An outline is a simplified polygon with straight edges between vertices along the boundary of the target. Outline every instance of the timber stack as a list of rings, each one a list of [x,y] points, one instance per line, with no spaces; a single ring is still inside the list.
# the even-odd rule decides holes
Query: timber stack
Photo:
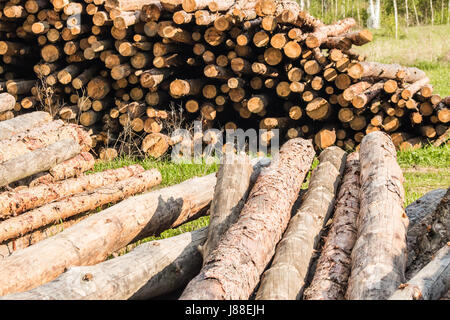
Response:
[[[374,131],[363,138],[359,151],[348,154],[337,146],[328,147],[318,156],[319,164],[312,170],[306,192],[300,191],[316,154],[312,141],[299,138],[290,139],[281,148],[280,153],[271,160],[264,158],[251,159],[244,153],[227,152],[218,172],[172,186],[131,197],[98,213],[87,213],[102,204],[119,201],[160,182],[159,172],[131,166],[17,190],[0,194],[0,254],[0,299],[146,299],[166,297],[193,300],[227,300],[232,299],[281,300],[305,299],[312,300],[392,300],[439,300],[450,293],[450,189],[432,191],[404,209],[403,175],[397,162],[395,145],[388,134]],[[162,240],[157,240],[135,245],[131,252],[111,259],[106,258],[130,244],[208,213],[211,221],[207,227]],[[48,225],[56,219],[64,219],[64,230]]]
[[[237,129],[259,128],[267,130],[260,137],[262,143],[269,144],[276,135],[274,129],[279,129],[282,138],[312,138],[316,147],[320,149],[333,145],[352,150],[372,131],[383,131],[389,134],[398,148],[414,148],[448,133],[450,97],[443,99],[435,93],[424,72],[418,69],[366,61],[351,47],[364,45],[373,39],[369,30],[352,31],[356,21],[349,18],[327,25],[305,12],[293,0],[75,0],[11,0],[0,2],[3,14],[0,19],[1,88],[15,97],[15,103],[1,101],[0,116],[9,119],[15,114],[41,108],[66,121],[79,123],[94,130],[93,143],[103,157],[110,157],[109,149],[101,153],[100,148],[115,146],[121,151],[122,142],[128,141],[126,148],[136,149],[155,157],[162,156],[175,141],[168,138],[172,130],[177,106],[181,105],[183,122],[186,127],[195,120],[202,121],[204,128]],[[204,137],[204,143],[211,143],[211,139]]]

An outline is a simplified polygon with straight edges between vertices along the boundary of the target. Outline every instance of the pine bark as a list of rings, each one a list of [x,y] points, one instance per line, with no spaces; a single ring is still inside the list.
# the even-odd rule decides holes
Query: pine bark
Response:
[[[149,299],[172,292],[186,284],[201,269],[201,255],[196,248],[206,241],[207,229],[203,228],[197,231],[189,232],[167,239],[149,242],[141,245],[125,255],[91,266],[80,266],[71,268],[53,281],[25,292],[8,295],[2,299],[17,300],[100,300]]]
[[[308,300],[344,300],[347,284],[351,269],[351,252],[356,241],[357,231],[356,223],[359,212],[359,192],[360,188],[359,177],[360,172],[359,153],[355,152],[348,156],[346,160],[346,166],[336,203],[336,208],[333,217],[333,223],[318,261],[314,276],[310,286],[305,291],[304,298]]]
[[[48,204],[27,212],[19,216],[10,218],[4,221],[0,222],[0,242],[15,238],[59,220],[63,220],[81,213],[90,211],[107,204],[111,203],[115,203],[129,197],[145,191],[157,185],[161,182],[161,175],[158,170],[152,169],[133,176],[127,179],[98,188],[91,191],[79,194],[57,201]]]
[[[204,261],[216,247],[221,237],[224,233],[237,219],[248,195],[247,191],[250,184],[250,179],[253,169],[248,156],[244,154],[240,155],[236,155],[231,152],[225,152],[223,159],[223,163],[218,171],[213,200],[210,209],[210,221],[207,240],[200,249]]]
[[[166,229],[175,227],[192,218],[211,203],[216,180],[215,173],[204,177],[191,179],[177,185],[130,198],[87,218],[68,229],[52,237],[19,251],[0,261],[0,267],[1,273],[8,276],[0,277],[0,296],[13,293],[26,291],[45,283],[53,280],[70,267],[96,264],[106,259],[108,255],[135,240],[161,232]]]
[[[437,207],[446,193],[446,189],[436,189],[427,193],[406,207],[405,211],[409,219],[409,224],[408,228],[410,230],[419,222],[424,218],[435,211]]]
[[[22,132],[8,139],[2,140],[0,142],[0,162],[9,160],[34,150],[48,146],[51,144],[63,139],[71,139],[76,141],[80,146],[82,151],[89,151],[92,144],[92,140],[89,134],[79,126],[71,124],[65,124],[60,120],[56,120],[31,129],[32,130]]]
[[[391,300],[437,300],[444,296],[450,289],[450,244],[444,244],[444,246],[438,251],[430,262],[425,266],[411,279],[406,284],[402,284],[400,288],[388,299]]]
[[[180,299],[222,299],[248,299],[258,283],[261,275],[274,253],[276,244],[280,239],[288,223],[292,206],[297,197],[304,179],[311,165],[314,155],[313,147],[311,141],[296,138],[290,140],[283,145],[277,158],[260,175],[251,191],[237,222],[231,226],[223,236],[217,248],[208,256],[200,273],[187,286]]]
[[[407,236],[408,254],[408,260],[406,272],[407,278],[411,278],[428,263],[440,248],[450,241],[450,189],[449,187],[436,209],[414,225],[408,232]]]
[[[403,178],[402,172],[397,162],[395,146],[388,135],[380,131],[376,131],[368,134],[363,138],[360,149],[361,172],[360,177],[361,188],[360,199],[360,211],[358,219],[358,237],[352,252],[352,269],[345,298],[351,300],[362,300],[387,299],[405,279],[404,272],[406,264],[406,233],[408,222],[403,206],[404,199]]]
[[[14,135],[24,131],[30,130],[32,128],[44,123],[50,122],[53,119],[49,113],[40,111],[36,111],[34,112],[21,115],[9,120],[3,121],[0,124],[0,140],[8,139]]]
[[[63,139],[47,146],[0,163],[0,188],[13,182],[18,181],[34,174],[48,170],[52,167],[76,155],[80,152],[80,147],[78,143],[71,139]],[[3,202],[1,205],[6,205]]]
[[[5,192],[0,195],[0,217],[4,218],[17,215],[50,202],[79,193],[96,189],[103,186],[122,180],[143,172],[145,170],[139,165],[133,165],[127,167],[105,171],[93,174],[49,184],[44,184],[14,192]],[[45,163],[47,162],[47,158],[43,158]]]
[[[299,299],[303,292],[305,281],[313,254],[319,238],[321,229],[333,210],[335,197],[345,165],[346,152],[337,147],[329,147],[320,154],[319,158],[320,164],[313,170],[307,192],[302,199],[302,203],[299,209],[290,221],[287,229],[277,246],[271,266],[263,275],[256,297],[257,300],[288,300]]]

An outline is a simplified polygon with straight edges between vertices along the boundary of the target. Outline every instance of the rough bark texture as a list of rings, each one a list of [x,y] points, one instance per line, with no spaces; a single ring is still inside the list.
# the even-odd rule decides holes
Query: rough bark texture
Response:
[[[80,145],[75,141],[71,139],[63,139],[43,148],[38,149],[9,160],[5,161],[0,164],[0,188],[14,182],[20,180],[37,173],[48,170],[52,167],[80,153]],[[1,202],[0,206],[6,204]]]
[[[267,169],[263,170],[251,191],[237,222],[231,226],[223,236],[217,247],[208,257],[199,275],[190,282],[182,294],[181,299],[227,299],[248,299],[258,283],[261,275],[274,253],[276,244],[280,239],[288,223],[292,206],[297,197],[304,179],[311,165],[314,155],[312,141],[295,138],[283,145],[278,156]]]
[[[356,222],[359,211],[359,195],[360,187],[359,178],[360,172],[359,153],[355,152],[347,157],[345,171],[337,200],[331,228],[321,253],[311,285],[307,289],[304,294],[304,298],[308,300],[343,300],[346,292],[348,279],[351,269],[351,253],[356,240],[357,233]]]
[[[360,177],[361,188],[360,199],[360,212],[358,218],[358,236],[352,254],[352,269],[348,284],[346,298],[351,300],[356,299],[362,300],[387,299],[405,279],[404,272],[406,264],[406,232],[408,224],[408,220],[403,207],[404,197],[403,180],[403,174],[397,162],[395,146],[387,134],[378,131],[368,134],[363,138],[360,149],[361,172]]]
[[[450,244],[445,244],[436,254],[432,260],[411,279],[406,284],[402,284],[400,288],[388,299],[391,300],[437,300],[444,296],[450,289]]]
[[[7,139],[18,133],[28,130],[43,123],[49,122],[53,119],[49,113],[40,111],[36,111],[28,114],[21,115],[9,120],[3,121],[0,124],[0,140]]]
[[[207,239],[205,243],[200,249],[204,260],[218,244],[220,238],[230,225],[237,221],[238,217],[248,195],[247,190],[248,190],[253,169],[248,156],[244,154],[236,155],[231,152],[226,152],[223,159],[223,163],[218,171],[213,201],[210,208],[210,222]]]
[[[406,274],[408,279],[412,277],[429,262],[438,250],[450,240],[450,188],[448,188],[445,195],[441,200],[435,211],[426,216],[414,225],[414,227],[409,230],[407,235],[408,253],[408,260]]]
[[[34,150],[48,146],[51,144],[63,139],[71,139],[77,141],[81,148],[81,151],[89,151],[92,144],[92,140],[89,134],[79,126],[71,124],[65,124],[60,120],[56,120],[31,129],[31,130],[22,132],[8,139],[2,140],[0,142],[0,162],[8,160],[19,156]]]
[[[323,151],[319,157],[320,163],[312,173],[307,192],[303,198],[301,206],[289,223],[288,227],[277,247],[274,258],[270,267],[263,275],[256,297],[257,300],[288,300],[298,299],[302,294],[313,253],[319,239],[321,229],[333,210],[335,197],[345,165],[346,152],[337,147],[329,147]]]
[[[196,247],[204,243],[208,230],[204,228],[199,230],[182,234],[177,236],[162,240],[149,242],[141,245],[125,255],[91,266],[72,267],[53,281],[25,292],[8,295],[2,298],[13,300],[103,300],[136,299],[150,299],[173,291],[185,285],[201,268],[202,258]]]
[[[92,169],[95,164],[95,158],[91,153],[87,152],[81,152],[81,153],[72,158],[65,161],[51,168],[50,170],[36,174],[21,180],[15,182],[9,185],[10,188],[22,187],[24,186],[33,187],[45,183],[47,184],[74,177],[79,176],[84,172]]]
[[[16,100],[14,96],[8,93],[0,93],[0,113],[10,110],[14,109],[14,106],[16,102]]]
[[[17,215],[26,211],[56,200],[78,193],[92,190],[128,178],[144,171],[141,165],[133,165],[127,167],[105,171],[93,174],[49,184],[44,184],[14,192],[5,192],[0,195],[0,218]]]
[[[69,178],[76,177],[89,170],[93,168],[95,164],[95,158],[91,153],[87,152],[83,152],[78,155],[51,168],[47,173],[33,179],[29,184],[30,188],[36,186],[40,184],[58,182],[56,181],[64,180]]]
[[[0,259],[4,258],[11,255],[16,251],[26,248],[38,242],[48,238],[57,234],[63,231],[78,222],[86,218],[89,213],[84,213],[66,220],[66,221],[56,223],[39,229],[18,238],[10,240],[0,244]]]
[[[142,238],[182,224],[194,216],[207,206],[212,200],[216,180],[215,173],[204,177],[191,179],[177,185],[130,198],[103,211],[87,218],[68,229],[48,239],[42,241],[32,246],[16,252],[0,261],[0,296],[12,293],[26,291],[54,279],[70,267],[74,266],[93,265],[106,259],[108,255],[134,241]]]
[[[157,169],[152,169],[138,174],[125,180],[116,182],[89,192],[79,194],[57,201],[48,204],[25,213],[19,216],[10,218],[0,223],[0,242],[21,236],[29,232],[59,220],[63,220],[81,213],[90,211],[107,204],[114,203],[136,194],[141,193],[160,183],[162,178],[160,173]]]
[[[421,220],[428,215],[434,212],[444,196],[447,190],[445,189],[437,189],[429,192],[424,195],[406,207],[405,211],[409,219],[409,224],[408,228],[410,230]]]

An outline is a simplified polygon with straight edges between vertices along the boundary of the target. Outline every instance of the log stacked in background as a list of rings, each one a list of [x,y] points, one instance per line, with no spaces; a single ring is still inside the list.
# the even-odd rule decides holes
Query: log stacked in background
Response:
[[[1,67],[0,86],[16,98],[15,113],[43,107],[67,121],[80,123],[94,129],[94,143],[98,149],[116,146],[119,150],[140,149],[156,158],[166,152],[171,144],[163,137],[170,133],[174,121],[170,105],[183,106],[186,123],[202,119],[205,128],[244,128],[280,129],[283,137],[290,138],[299,137],[314,138],[315,145],[322,149],[334,144],[350,149],[356,146],[368,132],[379,130],[389,133],[399,148],[414,148],[445,133],[449,122],[449,101],[435,94],[423,71],[413,68],[367,62],[352,50],[353,45],[363,45],[373,39],[369,31],[350,31],[356,22],[352,19],[344,19],[328,26],[300,9],[294,1],[257,0],[211,1],[155,1],[85,0],[49,2],[16,0],[0,2],[2,12],[0,33],[5,41],[0,42]],[[262,135],[262,141],[269,144],[273,134]],[[23,71],[32,69],[36,72],[33,78]]]

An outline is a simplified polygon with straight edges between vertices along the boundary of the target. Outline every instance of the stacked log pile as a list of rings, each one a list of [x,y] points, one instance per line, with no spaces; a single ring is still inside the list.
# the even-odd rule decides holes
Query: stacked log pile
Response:
[[[443,135],[448,130],[450,97],[443,99],[435,93],[424,72],[418,69],[363,61],[363,57],[353,51],[352,46],[363,45],[373,39],[370,31],[350,31],[355,24],[354,19],[344,19],[328,26],[301,10],[294,0],[236,0],[230,1],[160,0],[87,0],[65,1],[12,0],[0,2],[2,11],[0,53],[2,57],[0,87],[16,97],[14,111],[44,108],[68,122],[78,122],[94,130],[94,146],[116,146],[123,140],[129,141],[128,149],[138,149],[157,157],[166,152],[172,142],[168,137],[173,127],[172,105],[181,105],[186,126],[194,120],[201,120],[206,128],[259,128],[269,130],[260,139],[267,145],[274,136],[273,129],[279,129],[284,138],[306,137],[314,139],[315,146],[322,149],[334,144],[352,150],[368,132],[380,130],[390,134],[396,146],[404,148],[415,147]],[[33,77],[19,71],[32,69],[37,74]]]
[[[299,191],[310,168],[315,154],[311,140],[293,138],[282,146],[280,154],[268,163],[267,159],[252,161],[244,154],[228,153],[217,174],[191,179],[181,184],[130,198],[105,210],[100,214],[89,216],[68,229],[0,260],[0,294],[5,299],[149,299],[184,289],[179,299],[329,299],[333,300],[350,299],[440,299],[450,290],[449,225],[450,189],[433,191],[404,209],[403,175],[396,160],[395,146],[388,134],[373,131],[363,138],[360,150],[348,156],[338,147],[329,147],[321,153],[318,166],[312,171],[307,192],[302,195]],[[153,241],[141,245],[128,254],[104,261],[109,254],[133,241],[183,223],[205,212],[208,207],[211,214],[209,227],[163,240]],[[329,223],[332,227],[321,250],[319,240]],[[321,256],[316,260],[313,253],[319,251]],[[33,209],[33,215],[39,215],[39,209]],[[83,199],[84,194],[69,199]],[[235,185],[239,186],[227,193]]]
[[[69,226],[81,220],[89,213],[99,207],[114,203],[147,190],[161,182],[161,174],[155,169],[147,170],[137,165],[87,175],[83,174],[94,167],[95,161],[90,152],[92,141],[89,134],[80,126],[57,120],[52,121],[52,117],[46,112],[39,111],[19,116],[0,123],[0,149],[0,257],[9,256],[15,251],[29,246],[58,232],[58,228]]]

